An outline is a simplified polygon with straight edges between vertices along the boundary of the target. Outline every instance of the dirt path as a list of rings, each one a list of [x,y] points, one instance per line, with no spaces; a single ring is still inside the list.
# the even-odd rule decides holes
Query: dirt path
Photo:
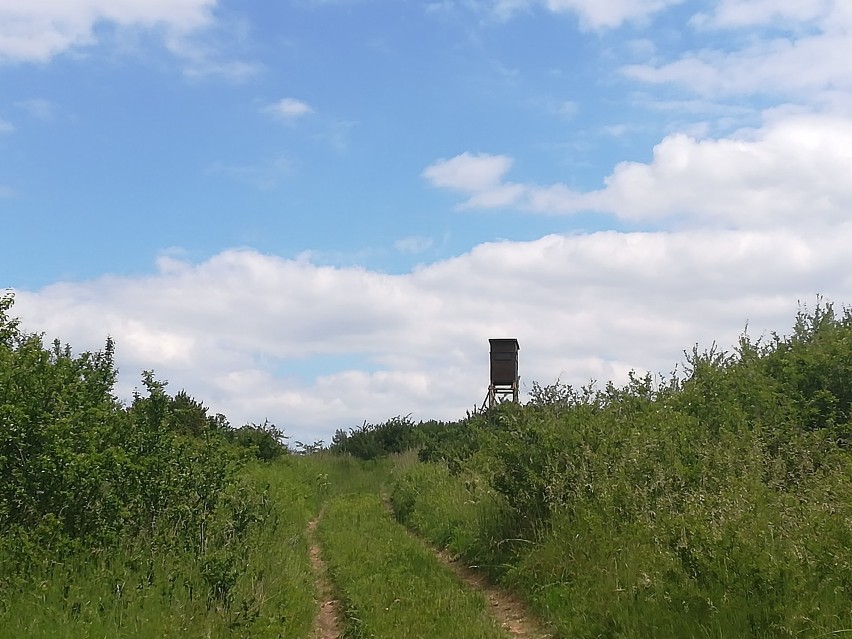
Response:
[[[308,529],[308,538],[310,545],[310,558],[316,578],[316,589],[319,607],[313,630],[308,639],[339,639],[342,632],[339,619],[338,601],[334,598],[332,585],[328,577],[325,563],[322,559],[316,537],[317,517],[309,522]]]
[[[481,573],[455,560],[445,551],[435,551],[436,555],[442,563],[455,573],[458,578],[471,588],[482,592],[488,604],[492,614],[506,631],[513,637],[529,639],[551,639],[552,635],[544,630],[540,623],[532,616],[525,604],[512,594],[488,582],[487,578]]]
[[[454,573],[458,579],[474,590],[480,591],[485,598],[492,615],[511,636],[526,639],[552,639],[552,634],[546,631],[521,600],[506,590],[490,583],[484,574],[452,558],[448,552],[437,550],[413,531],[406,528],[409,534],[432,550],[439,561]],[[384,504],[391,518],[395,520],[393,508],[387,495],[383,495]]]

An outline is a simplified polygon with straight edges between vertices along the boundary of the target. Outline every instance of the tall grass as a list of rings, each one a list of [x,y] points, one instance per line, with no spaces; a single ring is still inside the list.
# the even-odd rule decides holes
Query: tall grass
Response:
[[[314,608],[304,530],[309,514],[316,511],[320,490],[303,460],[282,459],[274,471],[269,467],[243,468],[246,455],[271,460],[283,453],[276,429],[268,424],[232,432],[223,416],[209,416],[205,407],[182,392],[171,398],[150,370],[142,373],[145,394],[137,392],[128,407],[111,394],[116,376],[111,339],[102,352],[74,354],[70,346],[44,347],[41,335],[26,333],[9,314],[14,297],[0,295],[0,637],[195,637],[242,636],[299,637],[309,628]]]
[[[403,637],[414,639],[478,639],[506,637],[486,610],[483,595],[468,590],[419,542],[408,535],[400,525],[392,521],[380,497],[369,494],[351,494],[331,501],[317,527],[332,579],[339,590],[347,636],[392,639]]]
[[[473,473],[462,477],[452,475],[444,464],[421,464],[400,468],[393,484],[390,500],[397,519],[435,545],[467,559],[495,579],[508,568],[514,544],[508,541],[510,512],[505,499]]]
[[[64,561],[46,564],[36,572],[4,580],[0,605],[0,637],[31,639],[99,637],[258,637],[298,639],[308,634],[317,609],[305,530],[308,521],[318,510],[324,488],[317,478],[317,464],[306,459],[285,457],[270,464],[251,464],[244,473],[245,489],[234,496],[255,521],[236,536],[213,543],[202,554],[182,551],[177,543],[161,543],[145,538],[121,544],[106,554],[92,554],[83,548],[65,555]]]
[[[744,336],[734,353],[694,350],[687,362],[687,376],[658,386],[648,377],[632,377],[626,387],[576,390],[566,387],[543,389],[529,406],[509,406],[466,421],[464,434],[455,428],[452,443],[436,442],[422,457],[444,462],[411,469],[396,483],[392,501],[400,519],[515,588],[565,637],[813,637],[843,634],[852,631],[852,347],[852,313],[836,316],[829,306],[798,316],[792,336],[754,343]]]

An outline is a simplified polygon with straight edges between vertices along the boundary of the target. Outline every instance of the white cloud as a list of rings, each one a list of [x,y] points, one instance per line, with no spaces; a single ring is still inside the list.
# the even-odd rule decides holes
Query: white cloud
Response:
[[[574,117],[579,112],[579,105],[574,101],[564,101],[555,106],[554,112],[563,117],[570,118]]]
[[[580,106],[578,102],[571,100],[563,100],[548,97],[544,98],[536,98],[528,100],[531,106],[548,114],[569,120],[574,118],[580,112]]]
[[[449,159],[441,159],[423,171],[423,176],[435,186],[467,192],[476,193],[489,190],[499,186],[503,177],[513,164],[513,160],[507,156],[501,155],[491,155],[482,153],[474,154],[466,152]]]
[[[588,211],[610,212],[625,220],[661,222],[674,219],[680,225],[713,225],[745,228],[823,225],[849,219],[852,208],[852,120],[833,116],[781,113],[758,130],[741,131],[733,137],[718,139],[696,139],[683,134],[670,135],[655,147],[651,163],[625,162],[618,164],[599,191],[578,192],[561,183],[547,186],[507,182],[503,179],[512,161],[504,156],[470,156],[466,153],[450,160],[441,160],[423,173],[434,186],[459,190],[469,196],[463,207],[513,206],[527,211],[566,214]],[[477,168],[487,179],[464,178],[469,167]]]
[[[424,5],[424,11],[427,13],[440,13],[450,11],[455,8],[455,0],[442,0],[438,2],[430,2]]]
[[[322,128],[314,137],[331,148],[338,154],[344,154],[349,150],[353,133],[359,122],[342,120],[325,120],[322,124]]]
[[[508,19],[520,11],[526,10],[536,3],[532,0],[491,0],[491,9],[496,17],[502,20]]]
[[[284,98],[263,108],[263,112],[286,121],[292,121],[300,117],[313,113],[314,109],[306,102],[293,98]]]
[[[660,99],[649,96],[639,100],[639,103],[649,108],[663,112],[700,115],[704,116],[709,115],[738,118],[754,115],[755,110],[751,107],[735,104],[729,104],[710,100],[692,99],[680,100]]]
[[[0,118],[0,134],[5,134],[14,132],[16,130],[14,125],[10,122],[4,119]]]
[[[102,23],[109,23],[121,27],[163,28],[174,33],[186,33],[209,25],[216,0],[123,0],[119,2],[108,0],[28,0],[24,2],[17,0],[0,0],[0,62],[46,62],[56,55],[73,48],[95,44],[95,26]]]
[[[792,231],[685,231],[662,233],[605,232],[576,236],[551,235],[533,242],[503,242],[480,245],[468,253],[393,276],[358,267],[336,268],[316,265],[306,257],[284,259],[247,250],[227,251],[197,265],[164,256],[156,273],[143,277],[104,277],[90,281],[56,284],[35,292],[18,291],[16,310],[28,329],[66,340],[77,348],[98,348],[108,334],[117,340],[121,396],[128,398],[141,370],[153,368],[177,390],[183,388],[239,423],[269,418],[303,441],[329,437],[334,430],[411,412],[416,419],[456,418],[483,400],[487,386],[487,339],[496,336],[515,336],[520,340],[522,381],[585,383],[589,378],[622,381],[628,369],[667,373],[693,343],[732,345],[747,321],[754,331],[785,331],[792,322],[797,300],[811,300],[817,292],[840,302],[852,299],[852,226],[843,223],[828,233]],[[308,378],[287,372],[301,368],[314,371]]]
[[[659,12],[670,6],[678,4],[683,0],[545,0],[544,4],[550,10],[556,12],[576,12],[580,17],[582,22],[595,29],[617,27],[627,21],[642,19]]]
[[[262,73],[262,66],[256,63],[242,60],[235,60],[224,58],[217,45],[211,45],[182,34],[177,37],[170,38],[167,48],[183,62],[183,74],[188,78],[193,80],[211,78],[220,78],[232,83],[242,83]]]
[[[658,66],[634,65],[625,67],[624,72],[633,79],[655,84],[672,84],[681,85],[705,96],[733,95],[776,94],[802,96],[832,88],[837,89],[852,90],[852,80],[848,72],[848,60],[852,58],[852,37],[845,34],[824,34],[792,40],[786,38],[760,42],[746,49],[729,52],[714,50],[691,53],[676,61]]]
[[[633,127],[631,125],[620,123],[621,124],[605,125],[601,130],[605,135],[616,138],[621,137],[625,135],[631,131]]]
[[[719,223],[744,227],[820,225],[848,219],[852,206],[852,131],[852,120],[818,116],[802,116],[778,121],[753,134],[718,140],[698,140],[682,135],[671,136],[656,147],[651,164],[627,162],[618,165],[603,190],[586,196],[593,203],[626,219],[655,219],[678,216],[700,223]]]
[[[717,0],[712,11],[699,13],[693,19],[693,23],[708,28],[739,28],[759,26],[774,23],[800,26],[804,23],[829,18],[836,19],[845,0],[750,0],[746,2],[742,0]]]
[[[791,96],[810,104],[825,91],[852,91],[852,81],[848,72],[848,60],[852,58],[852,6],[845,0],[815,0],[811,2],[799,2],[795,0],[723,0],[714,5],[714,11],[696,14],[691,21],[692,27],[702,30],[716,30],[722,34],[747,28],[751,29],[747,46],[740,46],[741,38],[716,38],[717,47],[688,52],[675,61],[659,64],[639,64],[626,66],[623,71],[628,77],[653,84],[676,84],[705,96],[736,95],[778,95]]]
[[[626,22],[644,19],[671,6],[679,4],[684,0],[491,0],[492,9],[499,19],[507,19],[518,12],[539,5],[554,13],[572,13],[578,16],[583,26],[593,29],[616,28]]]
[[[457,8],[469,9],[479,13],[488,14],[500,21],[506,21],[521,13],[528,12],[538,7],[553,13],[576,15],[584,29],[600,30],[619,27],[626,22],[642,21],[670,7],[684,2],[684,0],[443,0],[439,2],[431,2],[424,7],[428,13],[445,13]]]
[[[133,50],[132,44],[140,31],[151,32],[160,37],[165,48],[180,60],[184,74],[191,79],[218,77],[233,82],[241,82],[262,72],[259,64],[233,58],[235,51],[239,51],[249,29],[246,22],[232,16],[227,20],[218,20],[213,16],[218,0],[122,0],[118,2],[107,0],[30,0],[24,3],[13,0],[0,0],[0,64],[22,62],[48,62],[57,55],[69,52],[77,52],[99,44],[110,43],[122,51]]]

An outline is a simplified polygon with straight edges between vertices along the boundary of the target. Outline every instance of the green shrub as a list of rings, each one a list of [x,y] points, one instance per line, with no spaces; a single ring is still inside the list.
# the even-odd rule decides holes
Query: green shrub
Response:
[[[228,439],[234,444],[245,451],[249,456],[265,462],[271,461],[287,453],[288,449],[284,443],[284,436],[282,431],[267,421],[262,424],[248,424],[234,430],[226,431]]]
[[[352,455],[363,460],[373,460],[393,454],[401,453],[418,445],[419,439],[415,431],[416,427],[409,416],[404,417],[398,416],[379,424],[371,424],[365,423],[357,429],[350,429],[349,434],[342,430],[338,430],[333,439],[330,450],[335,453]]]
[[[183,393],[172,399],[165,393],[165,382],[157,381],[150,370],[143,373],[144,394],[137,391],[129,408],[120,404],[112,392],[116,377],[113,341],[108,339],[103,351],[78,354],[54,341],[52,348],[44,348],[41,335],[25,333],[9,314],[14,299],[9,295],[0,298],[0,560],[8,577],[35,575],[67,557],[83,553],[98,557],[122,544],[207,555],[216,547],[235,547],[216,531],[239,531],[249,497],[243,492],[237,509],[233,498],[239,465],[221,431],[221,415],[209,420],[203,406]],[[259,504],[253,504],[251,517],[259,517]]]
[[[393,498],[399,518],[442,545],[462,544],[466,558],[480,565],[504,564],[493,574],[520,589],[565,637],[820,636],[852,629],[852,542],[852,451],[849,444],[852,377],[852,315],[819,304],[814,312],[800,311],[791,336],[754,341],[744,334],[733,352],[693,349],[687,356],[684,374],[656,384],[651,376],[632,376],[624,387],[535,386],[528,406],[507,404],[464,421],[445,441],[428,444],[420,457],[449,464],[410,472],[398,481]],[[490,511],[496,518],[478,517],[468,485],[494,491],[502,508]]]

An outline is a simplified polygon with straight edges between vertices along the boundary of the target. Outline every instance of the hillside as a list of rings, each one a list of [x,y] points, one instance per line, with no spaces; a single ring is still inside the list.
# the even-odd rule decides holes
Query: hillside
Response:
[[[4,297],[0,310],[0,637],[488,637],[821,637],[852,631],[852,313],[823,304],[796,316],[790,335],[742,339],[731,351],[690,349],[681,371],[663,379],[634,374],[625,386],[536,385],[526,406],[510,404],[451,423],[414,423],[402,417],[337,433],[329,449],[298,455],[282,446],[279,432],[270,423],[235,428],[181,391],[172,397],[150,371],[142,374],[143,391],[126,407],[115,399],[111,340],[101,352],[77,355],[57,342],[50,349],[11,318],[12,298]]]

